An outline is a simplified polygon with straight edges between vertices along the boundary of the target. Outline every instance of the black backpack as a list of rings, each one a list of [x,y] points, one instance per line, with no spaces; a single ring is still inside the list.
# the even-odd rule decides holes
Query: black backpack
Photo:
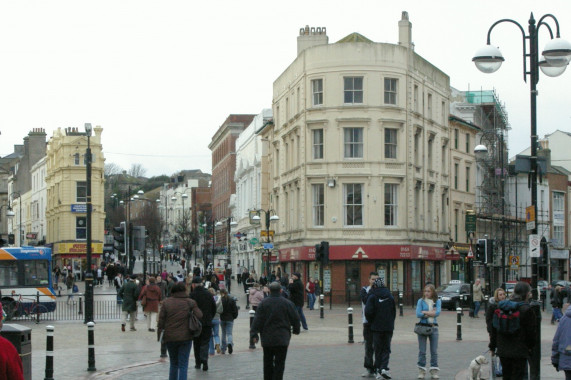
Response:
[[[497,308],[494,312],[492,324],[496,331],[501,334],[505,334],[509,335],[514,334],[520,329],[520,312],[519,308],[522,303],[517,303],[509,300],[511,307],[507,308]]]

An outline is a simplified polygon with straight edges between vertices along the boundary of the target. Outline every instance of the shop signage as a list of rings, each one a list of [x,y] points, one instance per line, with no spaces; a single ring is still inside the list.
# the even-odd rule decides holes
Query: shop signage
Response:
[[[568,250],[554,249],[550,249],[549,252],[550,259],[565,259],[565,260],[569,258],[569,252]]]
[[[58,254],[86,254],[87,247],[87,243],[58,243],[56,250]],[[103,249],[103,243],[92,243],[92,254],[98,254],[102,253]]]
[[[87,204],[72,204],[71,207],[71,212],[74,213],[86,213],[87,211]]]

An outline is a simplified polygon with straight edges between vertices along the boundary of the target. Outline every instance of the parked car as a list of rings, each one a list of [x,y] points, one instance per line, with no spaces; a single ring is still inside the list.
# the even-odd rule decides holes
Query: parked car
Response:
[[[444,285],[440,286],[437,290],[439,298],[441,301],[441,306],[443,309],[454,310],[460,307],[464,307],[469,306],[471,302],[470,289],[470,284],[464,283],[458,280],[456,280]]]

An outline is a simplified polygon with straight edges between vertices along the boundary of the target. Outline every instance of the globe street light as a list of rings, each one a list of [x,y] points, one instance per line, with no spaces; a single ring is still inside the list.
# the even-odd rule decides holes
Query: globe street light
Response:
[[[259,209],[255,211],[259,212],[251,218],[256,223],[260,223],[261,219],[258,213],[263,212],[265,215],[265,221],[266,233],[267,243],[270,244],[270,223],[275,222],[280,220],[279,216],[275,212],[274,210],[267,210]],[[266,269],[266,276],[269,276],[271,272],[270,269],[270,260],[271,250],[268,245],[266,249],[267,256]]]
[[[530,77],[531,148],[530,163],[531,201],[537,220],[537,147],[538,143],[537,128],[537,91],[536,86],[539,80],[539,67],[547,76],[556,76],[562,74],[571,60],[571,43],[560,38],[559,22],[551,13],[540,17],[537,26],[532,12],[528,24],[528,35],[526,36],[524,29],[518,22],[510,19],[502,19],[497,21],[489,28],[487,36],[487,45],[476,52],[473,61],[479,70],[485,73],[493,73],[499,69],[504,59],[498,48],[491,46],[491,32],[496,25],[506,22],[516,25],[522,33],[523,43],[523,75],[525,83]],[[538,343],[530,361],[530,374],[532,379],[540,376],[539,366],[540,352],[540,329],[539,332]],[[538,279],[538,257],[532,257],[532,275],[531,284],[534,300],[538,299],[537,283]],[[538,32],[541,26],[546,28],[551,38],[541,53],[544,59],[540,59],[538,44]],[[556,34],[554,38],[551,26],[547,22],[549,18],[554,22]],[[535,236],[538,232],[536,220],[531,233]],[[529,72],[527,68],[527,61],[529,57]],[[539,314],[539,323],[542,318]],[[527,40],[529,44],[525,45]]]

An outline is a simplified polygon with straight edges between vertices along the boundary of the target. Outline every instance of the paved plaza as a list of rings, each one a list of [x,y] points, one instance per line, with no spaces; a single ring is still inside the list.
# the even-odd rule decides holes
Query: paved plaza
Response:
[[[121,332],[120,321],[98,321],[95,328],[96,372],[88,372],[87,327],[79,321],[50,323],[55,327],[54,379],[119,379],[123,380],[164,379],[168,377],[169,359],[160,359],[160,347],[155,333],[147,332],[144,314],[139,313],[135,332]],[[347,305],[335,305],[331,311],[326,304],[325,319],[320,319],[318,310],[312,311],[304,309],[310,330],[292,338],[286,362],[285,379],[358,379],[363,371],[362,327],[360,318],[361,306],[355,304],[355,318],[354,344],[348,344]],[[487,350],[488,341],[484,318],[474,319],[463,317],[463,336],[461,341],[456,341],[456,312],[443,311],[439,320],[440,330],[439,357],[440,375],[442,379],[465,379],[465,371],[473,358]],[[194,370],[194,355],[190,354],[189,379],[262,379],[262,350],[260,346],[253,350],[248,349],[249,327],[249,316],[245,306],[245,295],[239,298],[240,312],[234,326],[235,351],[232,355],[217,355],[209,358],[209,371]],[[414,311],[410,306],[405,308],[403,317],[397,317],[390,361],[390,368],[394,379],[414,379],[416,374],[417,336],[412,332],[415,321]],[[46,322],[37,325],[32,323],[21,323],[32,328],[32,371],[34,380],[45,379]],[[557,373],[550,364],[550,346],[556,327],[549,324],[550,315],[544,312],[542,327],[542,379],[564,379],[563,373]],[[104,287],[96,289],[96,293],[110,291]],[[234,293],[240,288],[234,281]]]

